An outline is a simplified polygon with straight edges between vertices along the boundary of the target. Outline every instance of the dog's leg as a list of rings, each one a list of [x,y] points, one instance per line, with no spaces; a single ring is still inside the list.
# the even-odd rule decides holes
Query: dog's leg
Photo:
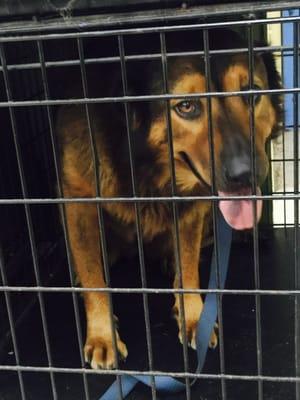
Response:
[[[82,286],[86,288],[104,288],[105,286],[99,240],[99,229],[97,215],[97,206],[89,204],[66,204],[66,214],[71,248],[77,274]],[[112,326],[110,318],[109,301],[107,293],[92,292],[84,292],[84,298],[87,322],[87,336],[84,351],[85,360],[91,364],[92,368],[112,368],[116,366],[116,355],[114,354],[112,342]],[[126,358],[127,354],[127,349],[124,343],[120,339],[116,330],[117,348],[122,358]]]
[[[181,266],[182,276],[182,285],[183,289],[200,289],[199,268],[200,249],[205,218],[205,214],[208,210],[199,204],[197,212],[192,221],[190,219],[187,221],[183,219],[179,221],[179,233]],[[175,295],[174,315],[176,317],[179,329],[179,339],[183,344],[183,318],[185,318],[185,323],[187,342],[192,348],[196,349],[196,327],[203,308],[203,302],[200,294],[183,294],[184,316],[180,307],[180,294]],[[217,344],[217,337],[214,331],[211,336],[210,347],[214,348]],[[179,288],[179,278],[178,273],[175,273],[174,288]]]

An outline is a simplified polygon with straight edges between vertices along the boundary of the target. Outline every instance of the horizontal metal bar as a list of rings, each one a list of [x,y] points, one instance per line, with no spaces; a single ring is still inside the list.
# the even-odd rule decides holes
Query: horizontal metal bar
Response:
[[[200,201],[205,201],[240,200],[287,200],[300,199],[300,194],[289,193],[282,195],[273,194],[271,195],[259,195],[225,196],[220,197],[218,196],[184,196],[180,197],[178,196],[146,197],[110,197],[102,198],[98,197],[88,198],[38,198],[16,199],[0,199],[0,205],[33,204],[52,204],[75,203],[118,203],[151,202],[167,202]]]
[[[76,105],[83,104],[122,103],[146,101],[181,99],[187,98],[191,99],[215,97],[222,98],[240,96],[249,96],[257,94],[261,95],[268,94],[275,95],[273,94],[300,93],[300,88],[290,88],[286,89],[272,89],[250,90],[241,91],[221,92],[210,92],[178,94],[145,95],[139,96],[108,97],[90,98],[76,98],[70,99],[48,100],[33,100],[0,102],[0,107],[19,107],[44,106],[51,105],[55,106],[62,105],[70,105],[68,104]]]
[[[255,47],[253,50],[254,53],[269,52],[273,52],[292,53],[284,56],[292,55],[293,47],[287,46],[262,46],[260,47]],[[47,68],[60,67],[66,67],[80,65],[80,60],[75,59],[73,60],[51,61],[47,61],[44,63]],[[161,53],[153,53],[151,54],[130,55],[124,56],[125,61],[135,61],[161,59]],[[113,57],[86,58],[83,62],[87,65],[105,63],[120,62],[120,58],[118,55]],[[37,69],[41,68],[41,65],[39,62],[33,63],[11,64],[6,66],[8,70],[18,70]],[[235,49],[228,49],[210,50],[210,55],[222,55],[248,53],[248,48],[237,48]],[[183,51],[181,52],[172,52],[166,53],[167,58],[191,56],[204,56],[204,51]],[[0,72],[4,69],[0,66]]]
[[[78,368],[69,368],[47,367],[21,366],[0,365],[0,370],[7,371],[41,372],[50,373],[48,372],[61,373],[74,373],[81,374],[83,373],[97,375],[126,375],[130,376],[134,375],[153,376],[169,376],[177,378],[186,378],[209,379],[213,379],[217,380],[222,379],[232,380],[251,381],[287,382],[293,383],[300,382],[300,377],[277,376],[253,375],[244,375],[222,374],[204,374],[200,373],[176,372],[149,371],[127,370],[96,369]]]
[[[137,35],[150,33],[154,33],[195,30],[208,29],[213,29],[225,27],[236,27],[253,25],[295,22],[300,21],[300,16],[295,17],[281,17],[269,19],[267,18],[246,20],[228,21],[209,23],[201,23],[184,25],[176,25],[168,26],[168,25],[153,27],[134,28],[126,29],[120,29],[89,31],[84,31],[68,33],[35,34],[31,35],[5,36],[0,37],[0,43],[21,42],[29,41],[62,39],[79,38],[86,38],[103,37],[119,35]]]
[[[121,26],[127,24],[135,25],[138,23],[156,23],[175,22],[179,20],[189,20],[197,18],[220,17],[244,14],[250,14],[269,11],[282,10],[300,7],[300,1],[289,0],[291,1],[268,1],[235,3],[233,7],[228,7],[228,4],[210,5],[206,5],[184,8],[147,10],[134,12],[119,13],[115,13],[67,18],[60,18],[48,20],[36,21],[23,21],[4,23],[0,23],[0,33],[8,33],[29,32],[78,29],[78,30],[95,28],[100,26],[106,28],[110,26]]]
[[[266,295],[271,296],[275,295],[282,296],[295,296],[300,295],[300,290],[272,290],[252,289],[254,290],[246,289],[190,289],[150,288],[113,288],[109,287],[101,288],[71,287],[55,287],[33,286],[0,286],[0,292],[14,292],[18,293],[23,292],[27,292],[34,293],[32,292],[68,293],[99,292],[118,293],[129,294],[174,294],[178,293],[185,294],[205,294],[209,293],[225,295]]]
[[[294,228],[294,224],[293,223],[289,223],[285,222],[283,223],[272,223],[272,227],[277,229],[281,228],[283,229],[290,228]],[[283,216],[285,220],[286,220],[286,217]]]
[[[274,163],[281,162],[281,163],[284,162],[295,162],[295,159],[293,158],[274,158],[270,159],[270,162]],[[298,160],[300,161],[300,157]]]
[[[279,199],[278,200],[289,200],[291,199],[286,199],[285,196],[286,195],[290,194],[294,194],[295,193],[294,190],[290,189],[284,189],[281,191],[276,191],[276,196],[279,195],[283,195],[284,197],[284,199]],[[284,184],[283,188],[285,186]],[[276,200],[278,199],[276,198],[275,200]]]
[[[121,26],[126,24],[149,23],[158,23],[167,21],[172,22],[179,20],[188,20],[203,17],[225,16],[229,15],[250,14],[267,11],[283,10],[291,8],[300,8],[299,1],[290,0],[290,1],[270,1],[235,3],[233,7],[228,7],[228,4],[210,5],[203,5],[189,8],[161,9],[121,13],[115,13],[67,18],[63,18],[38,21],[36,20],[1,23],[0,28],[0,33],[32,32],[41,31],[80,29],[89,29],[97,27],[107,27],[115,25]]]

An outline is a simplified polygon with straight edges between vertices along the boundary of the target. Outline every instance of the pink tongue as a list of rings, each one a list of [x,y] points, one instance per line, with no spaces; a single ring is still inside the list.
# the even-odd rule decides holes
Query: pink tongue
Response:
[[[253,201],[249,200],[223,200],[219,202],[219,207],[227,223],[233,228],[237,230],[249,229],[253,227],[255,220],[254,212],[253,207]],[[218,191],[219,197],[226,196],[247,196],[252,194],[251,188],[247,188],[234,193],[230,193]],[[256,221],[258,222],[261,216],[262,210],[262,200],[256,200]],[[257,187],[257,195],[261,195],[261,191],[259,187]]]

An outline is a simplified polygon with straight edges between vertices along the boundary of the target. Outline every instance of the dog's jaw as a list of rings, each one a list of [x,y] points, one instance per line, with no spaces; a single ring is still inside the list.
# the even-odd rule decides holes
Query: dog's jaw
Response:
[[[181,151],[182,152],[179,152],[180,159],[184,162],[184,164],[194,175],[197,179],[200,184],[206,189],[207,189],[210,194],[211,192],[211,188],[209,184],[204,180],[199,171],[195,165],[195,164],[189,155],[185,152]]]

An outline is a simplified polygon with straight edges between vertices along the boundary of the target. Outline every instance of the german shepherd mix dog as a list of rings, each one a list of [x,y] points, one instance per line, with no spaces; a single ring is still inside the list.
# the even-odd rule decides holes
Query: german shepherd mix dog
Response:
[[[219,196],[252,194],[250,119],[249,96],[211,97],[211,125],[214,149],[215,183]],[[169,100],[177,196],[211,195],[212,191],[208,101],[205,97]],[[131,102],[129,106],[129,122],[132,138],[137,191],[137,196],[168,196],[172,195],[167,130],[167,109],[165,100]],[[133,196],[124,104],[111,102],[89,105],[90,124],[95,140],[100,191],[102,197],[128,197]],[[86,108],[81,105],[66,105],[59,110],[57,129],[61,150],[63,192],[65,197],[96,197],[95,175]],[[65,209],[71,249],[77,275],[83,288],[106,288],[96,203],[67,203]],[[87,322],[87,335],[84,349],[85,359],[94,368],[114,368],[117,360],[112,347],[112,329],[116,330],[117,347],[120,356],[125,360],[128,350],[110,319],[108,294],[104,292],[86,292],[84,298]],[[183,202],[178,203],[179,245],[183,289],[196,289],[200,287],[199,276],[200,247],[205,238],[206,224],[211,211],[211,201]],[[135,210],[133,202],[101,202],[110,266],[121,256],[137,249]],[[140,206],[143,246],[154,248],[153,254],[174,263],[172,207],[169,202],[143,202]],[[267,141],[279,131],[281,119],[280,99],[276,95],[263,94],[254,96],[254,122],[257,195],[268,171],[268,162],[265,147]],[[245,91],[249,88],[248,52],[219,53],[210,57],[211,92]],[[168,90],[170,94],[188,94],[207,92],[204,56],[168,57]],[[149,61],[126,61],[128,95],[164,94],[161,59]],[[89,83],[89,97],[123,96],[120,64],[109,65],[101,64],[87,71]],[[257,216],[253,215],[252,203],[246,200],[232,201],[222,200],[218,205],[225,219],[235,229],[251,228],[261,215],[262,202],[257,200]],[[255,90],[280,88],[280,82],[271,53],[262,52],[254,54],[253,86]],[[186,335],[189,345],[194,348],[196,325],[203,308],[203,303],[199,294],[184,294],[184,308]],[[247,48],[247,42],[238,35],[229,30],[209,31],[209,50]],[[203,49],[203,38],[198,31],[189,33],[185,39],[182,32],[167,38],[168,49]],[[179,301],[179,295],[175,295],[174,314],[178,322],[179,340],[184,337]],[[179,279],[175,271],[174,288],[179,287]],[[210,346],[216,346],[217,338],[213,333]]]

